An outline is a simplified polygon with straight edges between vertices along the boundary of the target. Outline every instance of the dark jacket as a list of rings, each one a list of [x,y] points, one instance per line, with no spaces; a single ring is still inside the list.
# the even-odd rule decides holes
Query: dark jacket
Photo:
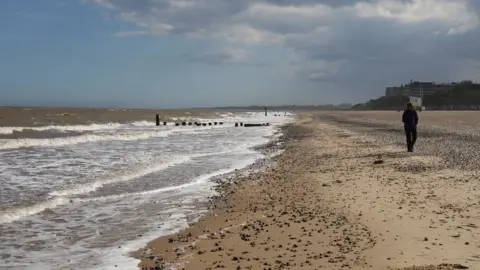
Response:
[[[416,111],[414,110],[407,110],[409,109],[405,110],[402,116],[402,122],[404,123],[404,127],[408,129],[416,129],[416,127],[418,123],[418,115]]]

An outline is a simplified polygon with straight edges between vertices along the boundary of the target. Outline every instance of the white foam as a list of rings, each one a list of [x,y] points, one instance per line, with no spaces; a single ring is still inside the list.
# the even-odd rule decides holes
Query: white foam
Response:
[[[191,132],[202,131],[207,129],[228,127],[221,125],[189,128],[182,126],[165,130],[141,130],[131,129],[126,132],[122,129],[123,133],[115,134],[98,134],[98,133],[56,138],[39,139],[35,138],[10,139],[0,140],[0,150],[6,150],[30,147],[52,147],[70,145],[82,143],[104,141],[130,141],[148,139],[154,137],[158,137],[167,136],[173,132]],[[78,125],[74,126],[55,126],[33,127],[0,127],[0,134],[9,134],[14,131],[19,131],[28,129],[39,131],[49,130],[70,131],[101,131],[118,129],[123,128],[129,128],[153,126],[151,122],[145,121],[140,121],[127,124],[112,123],[104,124]],[[258,113],[251,113],[238,116],[233,114],[220,115],[224,117],[217,119],[209,119],[210,122],[214,121],[227,123],[236,122],[269,122],[273,124],[288,122],[292,118],[289,116],[285,117],[263,116],[258,117]]]
[[[142,237],[134,241],[122,244],[120,248],[105,249],[97,250],[96,251],[102,258],[102,264],[96,267],[91,268],[91,270],[125,270],[138,269],[137,265],[140,261],[128,255],[131,251],[136,251],[145,246],[145,244],[161,236],[178,232],[188,226],[187,217],[188,212],[186,213],[178,209],[170,216],[170,221],[163,224],[159,229],[143,235]]]
[[[149,165],[144,165],[144,167],[139,170],[132,172],[124,174],[120,171],[120,175],[114,176],[109,178],[96,181],[96,182],[79,185],[72,188],[59,191],[54,191],[49,194],[52,196],[68,196],[84,194],[92,192],[105,185],[120,182],[130,181],[147,175],[152,173],[166,169],[173,166],[187,162],[194,156],[185,156],[181,157],[174,158],[174,160],[167,163],[158,164],[154,166]]]
[[[138,122],[133,122],[129,124],[129,125],[137,127],[145,127],[152,126],[156,123],[148,121],[147,121],[136,121]]]
[[[160,229],[151,232],[141,238],[122,245],[121,249],[115,248],[101,251],[103,258],[103,265],[102,265],[95,269],[101,270],[120,269],[134,269],[140,261],[127,255],[130,252],[135,251],[145,246],[146,243],[159,237],[177,232],[187,227],[188,225],[186,215],[181,212],[181,208],[167,210],[173,214],[165,224]],[[214,177],[223,175],[246,167],[254,162],[258,158],[250,158],[252,159],[245,160],[229,168],[216,171],[212,173],[206,174],[199,177],[194,181],[190,183],[174,187],[149,191],[146,191],[151,194],[155,192],[164,192],[171,191],[175,189],[184,189],[190,187],[195,187],[203,183]],[[200,214],[206,211],[202,211]]]
[[[175,144],[171,151],[143,144],[136,147],[137,141],[130,143],[102,143],[77,147],[73,157],[64,156],[62,151],[55,157],[43,154],[49,148],[39,149],[36,160],[31,157],[37,153],[27,153],[26,159],[32,164],[38,159],[44,163],[43,157],[52,160],[66,158],[81,158],[87,160],[98,151],[90,151],[94,148],[102,151],[102,156],[92,158],[92,162],[82,161],[80,165],[62,166],[59,162],[54,166],[65,170],[58,173],[58,184],[45,187],[53,198],[32,206],[0,212],[0,223],[11,222],[60,206],[55,213],[62,216],[68,214],[68,209],[80,207],[85,207],[85,213],[96,213],[97,209],[91,206],[101,206],[106,213],[115,208],[119,202],[130,210],[130,202],[135,206],[151,202],[152,198],[165,200],[174,215],[165,221],[165,226],[156,231],[157,225],[145,224],[151,231],[142,234],[143,238],[127,243],[121,243],[121,247],[104,248],[96,250],[103,263],[98,269],[135,269],[138,261],[122,255],[142,247],[149,241],[159,236],[171,233],[187,226],[185,216],[194,213],[195,209],[171,208],[193,198],[200,200],[215,192],[210,188],[216,184],[208,180],[218,175],[228,173],[249,165],[262,156],[258,152],[247,150],[249,147],[265,143],[275,131],[275,125],[290,121],[289,117],[264,116],[262,111],[258,113],[230,114],[216,120],[208,119],[203,121],[227,123],[222,126],[188,127],[187,126],[154,128],[152,122],[138,122],[121,125],[110,130],[106,128],[94,130],[92,135],[97,135],[91,141],[120,141],[139,140],[143,133],[155,136],[172,136],[176,134],[193,134],[174,140]],[[121,194],[90,198],[98,193],[93,193],[86,196],[79,196],[96,190],[107,184],[113,184],[119,181],[129,181],[135,185],[135,180],[149,174],[202,155],[215,155],[240,151],[240,158],[234,166],[197,177],[190,182],[184,184],[137,192],[127,189]],[[34,267],[48,269],[41,263],[47,263],[53,268],[65,263],[61,258],[65,256],[81,260],[88,260],[88,255],[77,254],[75,247],[63,249],[64,242],[58,247],[53,247],[51,251],[45,250],[39,251],[39,258]],[[27,146],[52,146],[82,143],[74,140],[76,136],[62,139],[33,139],[28,141]],[[41,185],[46,178],[50,181],[57,172],[55,168],[51,169],[45,168],[49,172],[45,175],[38,174],[38,179],[32,179],[15,177],[15,185],[26,186],[26,191],[38,189],[33,184],[23,185],[24,181],[37,180]],[[255,123],[271,123],[273,126],[239,129],[233,128],[232,122]],[[15,155],[14,167],[24,164],[22,151]],[[130,151],[125,157],[119,158],[117,150],[126,145]],[[90,183],[80,184],[75,178],[77,174],[81,177],[90,177]],[[196,134],[222,127],[226,129],[213,131],[211,136],[197,136]],[[28,172],[37,177],[34,166],[29,166]],[[202,154],[183,156],[185,152],[191,151]],[[168,148],[168,143],[164,144],[162,139],[160,146]],[[45,240],[53,241],[52,236],[48,235]],[[227,156],[228,164],[232,161],[230,155]],[[39,229],[44,228],[42,223],[37,225]],[[120,237],[114,240],[120,242],[124,238]],[[111,172],[120,167],[122,171]],[[24,236],[19,230],[18,237]],[[63,182],[63,172],[67,178]],[[126,218],[136,219],[135,215]],[[0,141],[1,150],[4,141]],[[134,166],[146,163],[150,165]],[[97,225],[93,224],[93,233]],[[74,205],[69,205],[72,198]],[[219,150],[220,152],[204,153]],[[8,266],[16,264],[12,261]],[[131,136],[126,139],[123,135]],[[115,135],[120,137],[107,137]],[[22,140],[9,140],[13,142]],[[129,162],[129,157],[134,160]],[[60,238],[54,240],[60,242]]]
[[[93,201],[105,201],[118,199],[128,197],[141,196],[150,195],[167,192],[185,189],[202,184],[206,182],[213,177],[218,176],[232,172],[236,170],[241,169],[253,163],[257,159],[250,159],[238,164],[227,169],[219,170],[209,174],[202,175],[198,177],[194,181],[180,185],[175,186],[171,186],[158,189],[139,192],[119,194],[120,195],[114,195],[101,197],[82,199],[76,201],[86,202]]]
[[[8,127],[0,127],[0,134],[12,134],[14,130],[20,132],[27,130],[42,131],[53,130],[62,132],[75,131],[79,132],[86,131],[97,131],[117,129],[131,126],[138,127],[143,127],[154,126],[154,122],[148,121],[134,121],[136,122],[125,123],[123,124],[115,122],[100,124],[95,123],[87,125],[54,125],[31,127],[12,126]],[[262,112],[247,112],[243,114],[236,114],[229,112],[225,113],[216,113],[216,115],[220,117],[218,121],[231,120],[249,120],[252,118],[262,118],[257,120],[259,120],[268,118],[272,120],[280,118],[278,117],[273,117],[271,113],[281,115],[282,117],[289,116],[293,116],[294,114],[287,112],[287,115],[283,112],[269,112],[269,116],[264,116]],[[179,120],[185,120],[185,118],[177,117],[171,117],[170,119],[174,121]],[[202,120],[206,121],[211,119],[194,118],[202,123]],[[189,117],[188,117],[190,119],[194,119]]]
[[[82,143],[92,142],[107,141],[131,141],[148,139],[154,137],[163,137],[167,136],[172,133],[172,130],[162,130],[160,131],[154,131],[136,132],[116,134],[108,134],[103,135],[97,134],[86,134],[77,136],[63,137],[59,138],[39,139],[14,139],[0,140],[0,150],[6,150],[30,147],[54,147],[70,145]]]
[[[74,201],[79,202],[104,201],[115,200],[128,197],[144,196],[162,193],[179,190],[197,185],[203,183],[210,178],[216,175],[207,175],[196,179],[196,181],[187,183],[180,185],[174,186],[170,186],[153,190],[144,191],[140,192],[126,193],[122,194],[91,198],[81,199],[77,199]]]
[[[31,147],[56,147],[90,142],[113,141],[130,141],[143,140],[156,137],[166,137],[173,133],[195,133],[204,132],[211,129],[217,129],[226,128],[226,126],[219,126],[208,126],[196,127],[184,126],[170,127],[167,129],[158,130],[152,129],[143,130],[134,129],[126,130],[129,132],[121,131],[124,133],[112,134],[85,134],[76,136],[62,137],[57,138],[35,139],[26,138],[20,139],[0,139],[0,150],[7,150]],[[142,123],[137,123],[138,125],[142,125]]]
[[[79,185],[75,187],[59,191],[53,191],[48,195],[55,196],[68,196],[86,194],[92,192],[105,185],[114,183],[130,181],[147,175],[156,172],[187,162],[194,158],[216,155],[220,155],[246,149],[251,144],[246,144],[233,150],[210,153],[198,154],[186,156],[174,157],[172,161],[153,166],[150,164],[143,165],[141,169],[128,173],[119,172],[120,175],[96,181],[97,182]],[[140,195],[145,195],[153,193],[157,193],[179,189],[197,184],[197,182],[193,182],[182,185],[162,188],[161,189],[135,193],[115,195],[108,197],[110,199],[120,198],[122,197]]]
[[[153,166],[151,164],[143,165],[141,169],[131,172],[125,174],[121,172],[118,176],[113,176],[90,183],[82,184],[68,189],[50,192],[49,195],[56,197],[48,201],[43,202],[27,207],[8,210],[0,214],[0,223],[9,223],[27,216],[33,215],[41,212],[47,209],[52,209],[65,204],[69,203],[72,196],[90,193],[105,185],[115,183],[129,181],[136,179],[161,170],[187,162],[193,158],[214,155],[219,155],[242,150],[248,151],[245,148],[253,144],[245,144],[235,149],[220,152],[199,154],[187,156],[182,156],[174,158],[169,162],[160,164]],[[226,173],[236,168],[232,169],[221,170],[208,175],[201,176],[192,182],[181,185],[168,187],[141,192],[123,194],[94,198],[82,199],[74,199],[81,202],[118,199],[124,197],[147,195],[177,190],[197,185],[204,182],[215,175]],[[241,163],[239,168],[249,165]]]
[[[192,157],[180,157],[173,161],[167,163],[159,164],[156,166],[148,167],[144,169],[117,177],[113,177],[82,185],[69,189],[58,191],[54,191],[49,194],[56,197],[50,200],[26,207],[8,210],[0,214],[0,223],[9,223],[27,216],[33,215],[41,212],[47,209],[52,209],[70,202],[69,196],[88,193],[95,190],[104,185],[112,183],[132,180],[163,169],[188,161]]]
[[[41,131],[54,130],[62,132],[63,131],[67,132],[68,131],[76,131],[80,132],[85,131],[92,131],[109,130],[114,129],[131,126],[141,127],[146,126],[153,126],[153,122],[143,121],[136,121],[138,122],[133,122],[125,124],[116,123],[114,122],[102,124],[77,125],[55,125],[32,127],[0,127],[0,134],[12,134],[14,130],[19,132],[27,130]]]
[[[0,213],[0,224],[5,223],[9,223],[20,219],[24,217],[36,214],[41,212],[47,209],[51,209],[67,203],[68,203],[68,199],[64,198],[54,198],[54,199],[36,204],[31,206],[20,208],[11,209],[4,211]]]

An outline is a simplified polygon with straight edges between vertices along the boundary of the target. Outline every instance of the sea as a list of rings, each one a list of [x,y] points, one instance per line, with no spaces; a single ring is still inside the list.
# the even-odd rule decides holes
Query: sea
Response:
[[[176,232],[188,226],[191,217],[197,217],[206,211],[200,205],[215,193],[215,183],[212,179],[244,168],[265,157],[258,148],[276,138],[280,126],[293,120],[294,114],[279,112],[265,116],[263,112],[239,112],[235,113],[218,113],[211,119],[195,119],[199,122],[223,122],[223,125],[201,126],[176,126],[172,123],[155,127],[155,122],[103,123],[85,125],[25,127],[0,127],[0,269],[137,269],[138,261],[127,254],[143,247],[150,241],[160,236]],[[234,127],[239,123],[270,123],[270,126],[250,127]]]

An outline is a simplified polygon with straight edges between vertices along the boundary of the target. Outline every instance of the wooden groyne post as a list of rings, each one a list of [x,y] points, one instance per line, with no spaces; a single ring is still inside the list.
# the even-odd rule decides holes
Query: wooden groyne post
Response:
[[[159,126],[160,124],[160,119],[159,114],[156,114],[156,126]]]
[[[257,127],[266,126],[270,126],[270,123],[247,123],[242,125],[245,127]]]
[[[265,105],[265,116],[267,116],[267,107]]]

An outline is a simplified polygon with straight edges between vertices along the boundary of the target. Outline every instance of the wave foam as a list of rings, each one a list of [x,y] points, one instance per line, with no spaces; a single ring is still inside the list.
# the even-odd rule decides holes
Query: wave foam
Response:
[[[0,224],[12,222],[27,216],[37,214],[47,209],[51,209],[69,203],[72,195],[77,195],[91,192],[104,185],[116,182],[127,181],[141,177],[151,173],[165,169],[187,161],[191,159],[191,157],[181,157],[174,161],[147,168],[139,171],[118,177],[109,178],[92,183],[82,185],[69,189],[51,192],[50,195],[55,196],[53,199],[35,204],[31,206],[21,208],[9,209],[0,214]],[[77,201],[89,201],[89,198],[84,200],[74,200]]]
[[[20,132],[28,130],[39,131],[46,131],[51,130],[68,132],[75,131],[79,132],[86,131],[92,131],[109,130],[114,129],[131,126],[141,127],[148,126],[153,126],[154,122],[144,121],[136,121],[138,122],[133,122],[125,124],[117,123],[114,122],[102,124],[76,125],[52,125],[48,126],[28,127],[0,127],[0,134],[11,134],[15,131]]]
[[[48,195],[55,196],[69,196],[85,194],[92,192],[105,185],[114,183],[130,181],[147,175],[156,172],[181,164],[185,163],[195,158],[210,156],[215,155],[221,155],[242,149],[244,149],[240,147],[237,149],[233,149],[229,151],[225,151],[210,153],[198,154],[178,157],[172,161],[165,163],[159,164],[155,166],[151,166],[143,165],[141,169],[134,172],[129,173],[125,174],[120,173],[122,176],[116,176],[90,183],[79,185],[75,187],[59,191],[53,191]],[[158,192],[167,191],[177,189],[174,187],[166,187],[159,190],[141,192],[137,193],[132,193],[132,195],[138,194],[141,195],[149,194],[151,192],[155,193]],[[115,196],[123,196],[121,195],[114,195],[109,198],[121,198]],[[191,182],[184,185],[187,186],[191,186]]]
[[[129,141],[142,140],[157,137],[165,137],[175,133],[184,133],[186,134],[191,133],[193,134],[207,131],[213,129],[218,129],[225,128],[225,126],[216,126],[194,127],[178,126],[160,130],[148,129],[151,131],[145,130],[131,129],[129,133],[109,134],[87,134],[53,138],[45,138],[41,139],[33,138],[6,139],[0,140],[0,150],[7,150],[32,147],[54,147],[78,144],[81,143],[108,141]],[[132,125],[145,126],[145,123],[137,122]]]
[[[128,197],[142,196],[155,194],[173,191],[179,190],[190,187],[195,186],[207,182],[211,178],[217,176],[223,175],[244,167],[252,162],[249,161],[248,164],[244,164],[230,168],[226,169],[219,170],[212,173],[202,175],[196,178],[195,181],[175,186],[170,186],[157,189],[144,191],[140,192],[128,193],[100,197],[81,199],[76,201],[86,202],[93,201],[105,201],[118,199]]]
[[[107,184],[122,182],[133,180],[155,172],[163,170],[168,168],[188,161],[194,158],[204,156],[225,154],[232,151],[223,151],[225,152],[208,153],[179,157],[175,160],[167,163],[160,164],[156,166],[150,167],[128,174],[117,177],[112,177],[94,182],[81,185],[68,189],[57,191],[52,191],[49,195],[55,197],[50,200],[38,203],[34,205],[26,207],[7,210],[0,214],[0,224],[5,223],[9,223],[20,219],[24,217],[37,214],[47,209],[52,209],[65,204],[69,203],[73,196],[89,193]],[[242,168],[255,161],[253,159],[238,164],[227,169],[219,170],[209,174],[201,175],[191,182],[176,186],[169,186],[158,189],[139,192],[120,194],[94,198],[74,199],[75,202],[104,201],[118,199],[125,197],[150,195],[160,193],[179,190],[194,186],[207,182],[212,177],[225,174]]]
[[[68,203],[69,199],[65,198],[58,197],[51,200],[39,203],[31,206],[19,208],[11,209],[7,210],[0,214],[0,224],[5,223],[10,223],[17,220],[27,216],[33,215],[41,212],[47,209],[55,208],[56,207]]]
[[[111,249],[103,249],[101,254],[103,259],[103,264],[97,268],[95,268],[96,270],[105,269],[111,270],[118,269],[115,265],[123,265],[123,269],[133,269],[139,262],[138,260],[125,255],[134,250],[144,247],[146,243],[152,239],[179,231],[189,226],[186,217],[183,213],[185,210],[181,207],[165,210],[164,213],[171,211],[172,215],[159,229],[154,230],[140,238],[122,245],[121,249],[116,247]],[[243,168],[254,162],[255,158],[250,160],[247,160],[229,168],[215,171],[215,172],[199,176],[196,180],[190,183],[182,185],[154,190],[133,194],[125,194],[122,196],[139,196],[149,194],[153,194],[184,189],[205,183],[211,178],[227,174]],[[195,210],[197,213],[197,219],[207,210]],[[98,198],[98,200],[109,199],[105,197]],[[119,259],[120,260],[123,264],[119,263]]]
[[[84,194],[92,192],[105,185],[115,183],[128,181],[139,178],[158,171],[164,170],[171,167],[187,162],[195,156],[183,156],[185,157],[180,157],[175,160],[165,163],[160,164],[153,166],[148,166],[144,165],[142,169],[129,173],[111,177],[91,183],[84,184],[71,188],[59,191],[53,191],[48,195],[55,196],[68,196]]]
[[[94,142],[103,141],[131,141],[147,139],[154,137],[163,137],[167,136],[172,133],[172,130],[164,130],[160,131],[156,131],[131,133],[115,134],[108,135],[92,134],[87,134],[75,136],[55,138],[43,139],[16,139],[0,140],[0,150],[6,150],[22,148],[33,147],[50,147],[70,145],[82,143]]]

